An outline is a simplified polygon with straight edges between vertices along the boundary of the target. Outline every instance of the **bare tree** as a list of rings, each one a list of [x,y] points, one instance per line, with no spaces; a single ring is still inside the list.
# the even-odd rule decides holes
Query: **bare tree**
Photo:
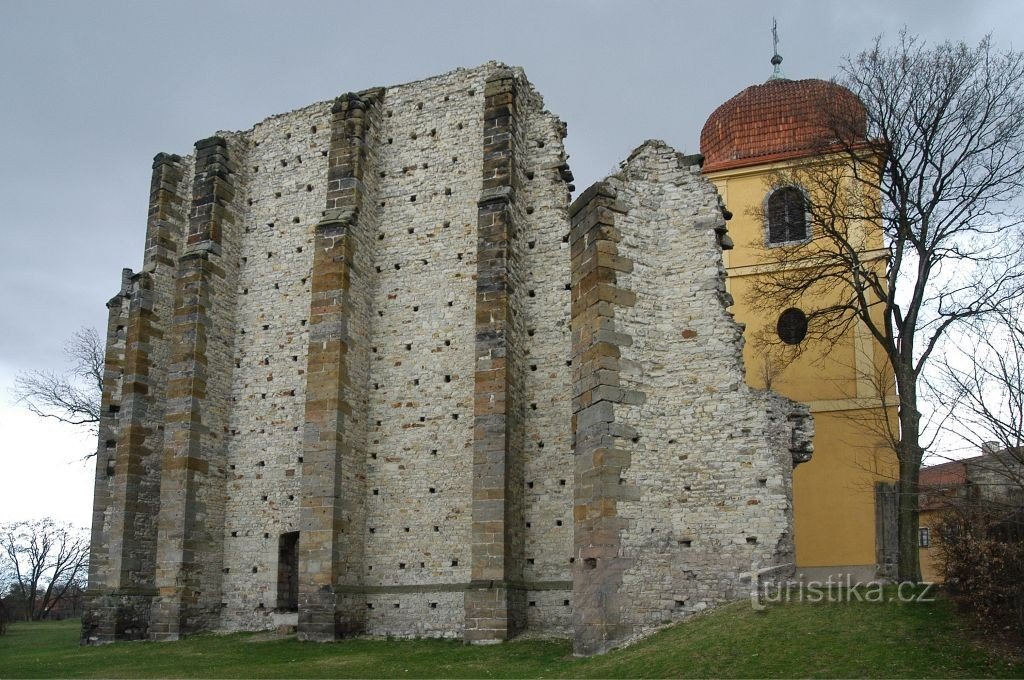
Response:
[[[104,367],[104,344],[97,332],[90,327],[77,330],[65,347],[65,353],[71,368],[63,373],[36,370],[18,373],[13,391],[16,399],[37,416],[54,419],[72,425],[87,426],[95,433],[100,417]]]
[[[973,448],[991,454],[974,464],[987,466],[1001,484],[1014,486],[1024,494],[1024,302],[1018,301],[1009,308],[983,323],[969,325],[956,334],[955,340],[937,363],[928,384],[937,401],[946,411],[950,432]]]
[[[46,519],[12,522],[0,526],[0,557],[10,596],[19,598],[24,606],[26,619],[43,620],[68,594],[79,592],[87,574],[89,545],[84,532],[69,525]]]
[[[769,249],[766,261],[773,272],[760,279],[753,292],[760,299],[807,310],[809,338],[830,347],[862,324],[880,346],[897,385],[898,428],[893,442],[899,466],[899,576],[903,579],[920,579],[917,544],[919,471],[926,446],[919,393],[924,370],[949,329],[998,313],[1022,291],[1020,199],[1024,178],[1024,55],[995,50],[987,37],[973,48],[963,43],[944,43],[931,48],[904,31],[890,48],[879,37],[872,48],[842,64],[840,82],[861,99],[865,110],[839,106],[824,114],[828,120],[818,148],[807,162],[780,170],[771,180],[776,187],[799,186],[805,199],[811,235],[808,242]]]

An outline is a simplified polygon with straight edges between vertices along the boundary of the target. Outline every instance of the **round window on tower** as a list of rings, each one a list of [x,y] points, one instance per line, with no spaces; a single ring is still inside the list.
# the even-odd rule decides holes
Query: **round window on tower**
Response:
[[[785,343],[792,345],[797,345],[805,338],[808,330],[808,319],[802,310],[795,308],[790,308],[781,313],[777,323],[777,332],[780,339]]]

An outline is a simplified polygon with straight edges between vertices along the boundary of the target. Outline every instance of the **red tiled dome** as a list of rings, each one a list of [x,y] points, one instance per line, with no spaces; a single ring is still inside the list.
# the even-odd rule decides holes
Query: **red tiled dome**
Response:
[[[817,79],[796,80],[775,79],[747,88],[717,108],[707,120],[701,132],[700,147],[705,159],[704,172],[740,167],[800,156],[817,147],[831,142],[835,137],[830,124],[839,113],[859,138],[865,138],[865,110],[861,101],[849,90],[837,84]]]

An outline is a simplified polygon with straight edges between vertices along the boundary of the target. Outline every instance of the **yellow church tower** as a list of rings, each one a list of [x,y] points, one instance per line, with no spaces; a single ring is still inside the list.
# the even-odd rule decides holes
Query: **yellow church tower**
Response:
[[[809,300],[805,309],[757,297],[758,283],[782,266],[773,254],[776,248],[788,248],[799,256],[800,249],[819,247],[805,187],[779,182],[785,170],[820,157],[819,150],[827,139],[829,114],[840,110],[866,121],[863,104],[852,92],[834,83],[816,79],[788,80],[780,72],[781,59],[776,50],[773,75],[764,83],[748,87],[717,108],[706,121],[700,139],[704,175],[715,184],[733,217],[728,228],[736,247],[724,254],[735,318],[746,325],[745,363],[750,386],[767,387],[809,405],[815,418],[814,457],[794,472],[794,503],[797,570],[805,579],[846,578],[862,581],[893,575],[896,558],[895,456],[884,430],[895,422],[895,395],[881,351],[862,323],[855,323],[836,344],[814,341],[808,327]],[[863,224],[863,239],[882,256],[882,236],[878,226]],[[849,162],[837,154],[836,163]]]

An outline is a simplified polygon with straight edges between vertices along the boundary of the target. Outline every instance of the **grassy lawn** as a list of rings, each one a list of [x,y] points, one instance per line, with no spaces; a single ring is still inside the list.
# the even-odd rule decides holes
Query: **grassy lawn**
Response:
[[[864,603],[771,605],[765,612],[755,612],[745,603],[735,604],[666,630],[630,648],[587,659],[572,659],[569,642],[527,640],[477,648],[446,640],[396,641],[351,640],[333,644],[301,643],[291,639],[255,642],[250,634],[196,636],[176,643],[137,642],[84,648],[77,645],[78,621],[14,624],[0,641],[0,677],[139,677],[222,678],[413,677],[698,677],[1024,677],[1024,666],[1003,661],[967,641],[948,601],[930,603]]]

